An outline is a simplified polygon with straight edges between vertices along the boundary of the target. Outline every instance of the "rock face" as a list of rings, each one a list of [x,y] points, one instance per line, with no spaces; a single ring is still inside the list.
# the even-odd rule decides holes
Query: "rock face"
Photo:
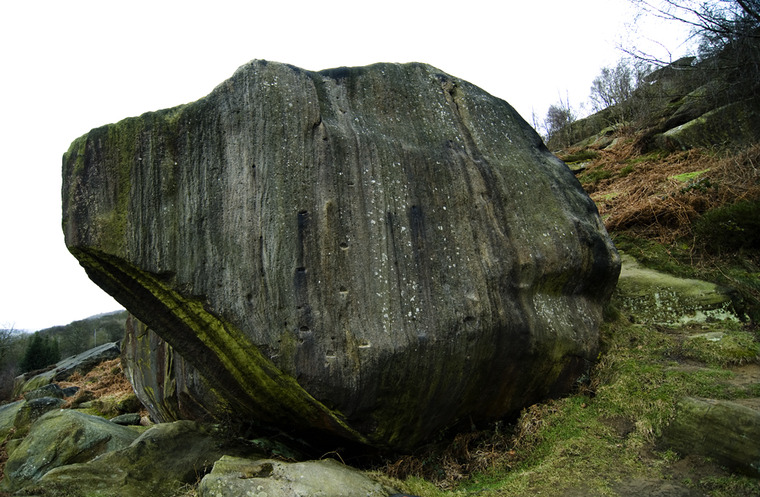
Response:
[[[219,403],[206,407],[216,418],[248,420],[275,425],[313,440],[338,437],[379,446],[413,447],[441,428],[465,419],[475,421],[507,415],[546,396],[565,391],[596,356],[601,311],[616,283],[620,261],[592,203],[565,165],[547,151],[538,136],[508,104],[470,84],[424,64],[387,64],[312,72],[277,63],[254,61],[244,66],[209,95],[197,102],[95,129],[72,144],[63,161],[63,224],[67,246],[94,280],[165,341],[195,369]]]
[[[616,293],[620,309],[631,318],[647,324],[674,325],[723,320],[739,322],[741,317],[735,312],[730,289],[705,281],[678,277],[644,267],[628,254],[621,254],[622,265]]]
[[[125,372],[140,401],[148,410],[152,419],[157,422],[169,422],[184,419],[203,421],[214,421],[219,414],[230,410],[230,405],[196,369],[179,355],[175,353],[173,348],[143,323],[131,316],[127,319],[125,340],[123,346],[123,363]]]

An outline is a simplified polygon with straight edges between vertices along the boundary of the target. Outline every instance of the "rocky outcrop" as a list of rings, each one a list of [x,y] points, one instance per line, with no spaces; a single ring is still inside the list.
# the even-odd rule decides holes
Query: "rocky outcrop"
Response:
[[[673,150],[683,150],[700,147],[724,146],[729,145],[734,147],[751,145],[756,142],[760,129],[760,98],[751,98],[723,106],[705,113],[685,123],[669,129],[665,132],[655,137],[655,141],[661,148]]]
[[[67,246],[94,280],[172,347],[195,371],[185,385],[201,384],[221,402],[201,406],[215,417],[271,424],[313,441],[342,439],[386,447],[411,447],[459,420],[476,421],[508,415],[542,398],[565,391],[596,357],[601,311],[616,282],[620,262],[594,206],[566,166],[548,152],[537,135],[508,104],[459,79],[424,64],[389,64],[311,72],[278,63],[255,61],[245,65],[204,99],[181,107],[147,114],[94,130],[74,142],[64,157],[63,222]],[[166,382],[143,371],[144,361],[132,364],[146,386]],[[164,412],[184,414],[181,404]],[[158,355],[159,348],[135,348]]]
[[[128,446],[137,436],[136,432],[94,416],[71,410],[57,410],[46,414],[34,423],[28,435],[10,455],[5,466],[5,476],[2,482],[2,490],[14,491],[38,480],[52,469],[62,466],[89,461],[104,453]]]
[[[76,355],[63,359],[50,368],[42,372],[37,371],[24,374],[16,377],[14,387],[14,397],[50,384],[55,381],[61,381],[67,379],[76,372],[82,375],[86,374],[101,362],[120,357],[120,346],[118,342],[112,342],[98,346]]]
[[[23,489],[28,495],[69,495],[73,496],[106,495],[114,497],[149,497],[179,495],[181,487],[193,484],[213,466],[214,462],[226,454],[237,456],[246,454],[253,458],[254,452],[245,451],[245,446],[227,437],[216,428],[188,421],[155,425],[134,439],[130,444],[118,450],[110,451],[97,459],[79,464],[70,464],[50,470],[34,485]],[[127,428],[109,423],[120,429],[131,431]]]

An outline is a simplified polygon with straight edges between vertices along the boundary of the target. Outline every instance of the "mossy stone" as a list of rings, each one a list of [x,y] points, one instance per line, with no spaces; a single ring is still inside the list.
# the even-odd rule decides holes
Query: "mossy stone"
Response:
[[[32,486],[24,490],[32,495],[54,496],[65,495],[75,497],[152,497],[166,495],[178,495],[210,470],[214,462],[226,454],[236,457],[263,457],[254,450],[228,437],[216,427],[187,421],[154,425],[138,436],[131,429],[107,422],[114,427],[134,433],[133,441],[127,446],[87,462],[62,466],[48,472]]]

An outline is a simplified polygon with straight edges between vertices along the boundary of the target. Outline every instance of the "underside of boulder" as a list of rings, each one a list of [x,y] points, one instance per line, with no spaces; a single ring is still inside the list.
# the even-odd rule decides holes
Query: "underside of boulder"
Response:
[[[506,102],[425,64],[386,64],[312,72],[279,63],[253,60],[201,101],[103,126],[74,141],[63,160],[63,225],[67,246],[91,277],[187,362],[204,385],[202,398],[221,399],[199,410],[221,419],[251,420],[315,439],[344,439],[381,447],[410,448],[461,420],[488,420],[516,413],[526,405],[567,390],[596,357],[602,310],[616,283],[621,263],[593,204],[567,167],[547,151],[539,137]]]

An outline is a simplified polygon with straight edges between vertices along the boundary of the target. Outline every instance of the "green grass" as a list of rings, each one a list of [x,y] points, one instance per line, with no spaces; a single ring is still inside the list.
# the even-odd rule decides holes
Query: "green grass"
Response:
[[[634,172],[635,168],[634,166],[629,164],[625,166],[619,171],[618,176],[622,178],[623,177],[625,177]]]

